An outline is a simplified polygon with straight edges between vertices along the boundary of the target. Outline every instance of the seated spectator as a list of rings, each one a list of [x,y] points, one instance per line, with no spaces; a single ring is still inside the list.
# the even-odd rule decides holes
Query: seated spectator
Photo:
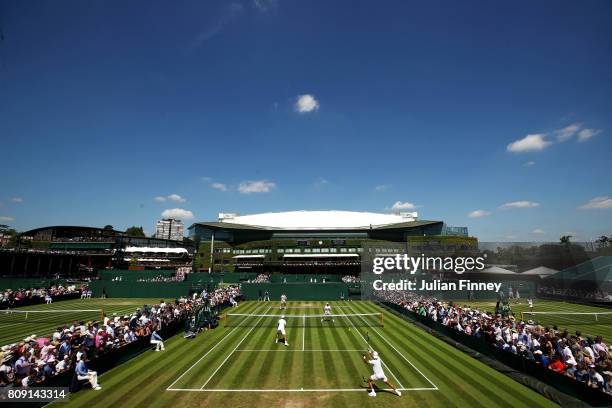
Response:
[[[158,334],[157,330],[154,330],[151,335],[150,343],[156,345],[155,351],[157,352],[161,350],[162,351],[166,350],[165,349],[162,337]]]
[[[88,380],[94,390],[99,390],[102,388],[98,383],[97,376],[97,372],[90,370],[88,370],[85,361],[85,359],[81,359],[77,364],[75,370],[77,377],[78,381]]]

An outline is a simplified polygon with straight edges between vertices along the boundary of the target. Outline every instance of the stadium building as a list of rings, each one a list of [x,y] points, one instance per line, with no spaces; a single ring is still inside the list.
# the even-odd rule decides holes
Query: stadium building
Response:
[[[451,254],[461,251],[477,249],[477,238],[469,237],[467,227],[450,227],[442,221],[418,220],[416,211],[393,214],[345,211],[289,211],[244,215],[220,213],[217,221],[193,223],[189,228],[189,236],[199,247],[195,262],[197,271],[229,272],[234,271],[301,273],[359,273],[364,250],[379,253],[419,253],[425,249],[435,249]]]
[[[0,251],[0,267],[4,276],[39,276],[46,277],[58,275],[67,276],[81,276],[85,273],[107,268],[134,269],[175,269],[192,265],[193,254],[195,250],[193,243],[189,241],[137,236],[131,236],[122,231],[118,231],[109,226],[102,228],[83,226],[47,226],[27,231],[22,234],[22,240],[28,244],[16,248]]]

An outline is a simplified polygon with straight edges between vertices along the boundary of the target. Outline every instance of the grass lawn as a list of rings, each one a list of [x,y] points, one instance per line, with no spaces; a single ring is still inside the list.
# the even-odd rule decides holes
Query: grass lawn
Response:
[[[66,300],[48,305],[44,304],[17,308],[15,312],[0,310],[0,345],[21,342],[25,337],[35,334],[39,336],[50,336],[56,328],[71,323],[75,320],[79,321],[100,320],[102,310],[109,315],[113,313],[128,314],[144,304],[152,304],[159,303],[160,299],[132,298],[115,298],[111,299]]]
[[[323,302],[290,302],[287,310],[289,347],[274,342],[276,330],[265,318],[251,317],[244,326],[229,326],[202,333],[192,340],[184,340],[180,334],[166,341],[166,352],[150,351],[100,376],[102,391],[84,390],[71,396],[70,401],[55,403],[54,406],[95,407],[124,406],[135,407],[194,407],[199,406],[256,407],[319,407],[371,406],[376,407],[513,407],[524,406],[535,407],[554,406],[551,401],[388,312],[370,302],[332,302],[334,314],[369,313],[384,313],[384,327],[367,327],[359,317],[339,318],[334,328],[318,324],[293,326],[291,315],[321,314]],[[371,368],[360,359],[369,344],[380,353],[386,375],[404,394],[400,397],[380,389],[377,398],[368,397],[362,377],[371,375]],[[242,303],[230,313],[279,314],[278,302],[251,302]]]
[[[612,309],[608,308],[557,301],[534,299],[534,312],[547,312],[552,314],[539,314],[531,315],[525,314],[524,319],[538,321],[543,325],[551,327],[556,324],[559,330],[567,329],[573,335],[575,331],[579,331],[584,335],[594,336],[601,335],[608,344],[612,341],[612,314],[606,315],[599,315],[596,322],[594,315],[554,315],[553,313],[563,312],[594,313],[611,313]],[[495,301],[455,300],[455,303],[461,305],[469,305],[493,312],[495,308]],[[526,299],[511,300],[512,311],[519,320],[522,312],[529,312],[529,308]]]

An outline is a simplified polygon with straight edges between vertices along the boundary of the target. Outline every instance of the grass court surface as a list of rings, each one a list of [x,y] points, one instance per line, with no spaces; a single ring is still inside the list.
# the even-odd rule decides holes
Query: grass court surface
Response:
[[[289,302],[287,311],[289,347],[275,343],[276,327],[266,322],[256,314],[280,314],[279,302],[251,302],[243,303],[227,312],[253,314],[251,324],[219,328],[199,334],[194,340],[184,340],[180,334],[166,341],[166,351],[157,353],[150,351],[100,376],[102,391],[85,390],[71,396],[70,401],[54,404],[59,406],[92,407],[126,406],[134,407],[261,406],[309,407],[314,406],[337,407],[353,406],[396,407],[418,406],[423,407],[515,407],[519,406],[542,407],[555,405],[539,394],[464,354],[391,313],[384,311],[384,327],[368,327],[358,323],[359,316],[344,320],[350,323],[330,327],[319,324],[291,326],[291,315],[321,314],[324,302]],[[386,376],[403,392],[401,398],[379,388],[378,397],[369,397],[362,377],[371,375],[371,369],[361,359],[369,344],[380,353]],[[379,313],[384,310],[370,302],[331,302],[334,314]]]
[[[101,319],[102,310],[110,317],[114,312],[120,315],[129,314],[145,304],[151,305],[159,303],[159,298],[116,298],[112,299],[83,299],[67,300],[49,304],[41,304],[17,308],[14,312],[0,309],[0,345],[16,343],[33,334],[40,336],[51,336],[57,327],[61,327],[66,324],[70,325],[74,320],[81,321],[95,321]],[[24,313],[34,311],[34,313]]]
[[[601,307],[557,301],[535,299],[533,312],[546,312],[552,314],[537,314],[533,315],[525,314],[524,319],[537,321],[544,326],[550,326],[557,325],[559,330],[567,329],[571,335],[578,331],[585,335],[592,336],[601,335],[608,344],[612,341],[612,314],[603,315],[599,315],[596,322],[594,315],[583,315],[553,314],[559,312],[568,313],[612,313],[612,308]],[[496,301],[460,300],[455,300],[454,303],[458,305],[469,305],[473,308],[494,312]],[[527,299],[521,299],[517,300],[510,300],[511,307],[517,319],[521,319],[521,312],[529,312]]]

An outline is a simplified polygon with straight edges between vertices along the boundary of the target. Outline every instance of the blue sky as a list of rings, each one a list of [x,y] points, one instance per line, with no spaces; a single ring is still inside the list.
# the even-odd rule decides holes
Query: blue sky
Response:
[[[304,209],[390,211],[394,208],[415,209],[422,219],[441,219],[452,225],[466,226],[482,240],[554,240],[568,232],[581,240],[612,233],[612,184],[609,171],[612,148],[612,3],[608,1],[444,2],[271,1],[263,0],[157,2],[153,1],[0,1],[0,142],[3,162],[0,180],[0,222],[22,229],[61,224],[126,227],[141,224],[149,234],[163,211],[186,217],[186,222],[215,219],[219,211],[244,213]]]

